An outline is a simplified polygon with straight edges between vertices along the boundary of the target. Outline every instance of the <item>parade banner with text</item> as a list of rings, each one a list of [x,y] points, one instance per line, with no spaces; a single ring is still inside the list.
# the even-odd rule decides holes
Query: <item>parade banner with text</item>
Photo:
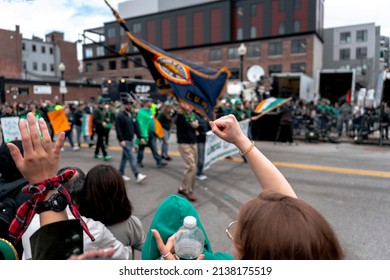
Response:
[[[221,159],[235,154],[239,152],[236,146],[223,140],[217,136],[211,131],[207,132],[205,147],[204,170],[208,169],[212,164]],[[248,133],[249,125],[249,119],[239,122],[241,128],[245,135],[249,134]]]

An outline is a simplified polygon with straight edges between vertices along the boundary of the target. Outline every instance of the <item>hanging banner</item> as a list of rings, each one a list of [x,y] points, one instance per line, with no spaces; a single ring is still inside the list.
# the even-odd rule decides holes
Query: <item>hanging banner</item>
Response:
[[[19,122],[19,117],[15,116],[17,117],[5,117],[1,118],[1,127],[4,141],[8,143],[9,142],[15,140],[21,140],[21,135],[18,124]]]
[[[223,140],[217,136],[211,131],[208,131],[206,135],[205,149],[204,166],[204,170],[208,169],[215,162],[228,156],[231,156],[239,152],[236,146]],[[245,135],[249,134],[248,133],[249,125],[249,119],[238,122],[241,128]]]

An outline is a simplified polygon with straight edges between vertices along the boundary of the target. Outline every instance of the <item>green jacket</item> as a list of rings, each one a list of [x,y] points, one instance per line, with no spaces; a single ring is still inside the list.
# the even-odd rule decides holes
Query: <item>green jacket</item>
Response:
[[[137,123],[139,128],[141,137],[145,139],[146,142],[148,142],[149,134],[153,130],[154,126],[154,121],[152,117],[152,111],[143,107],[137,112],[136,117]],[[136,142],[137,146],[141,144],[140,140],[137,136]]]
[[[232,260],[233,256],[228,253],[213,253],[212,249],[205,230],[203,226],[196,210],[188,200],[176,195],[171,195],[161,203],[157,209],[148,231],[146,239],[142,249],[142,260],[151,260],[160,259],[161,255],[157,247],[155,239],[151,232],[151,229],[156,229],[160,234],[164,242],[166,243],[167,239],[171,236],[183,225],[183,221],[186,216],[194,216],[197,220],[199,228],[204,232],[205,238],[205,242],[203,254],[205,255],[205,260]]]

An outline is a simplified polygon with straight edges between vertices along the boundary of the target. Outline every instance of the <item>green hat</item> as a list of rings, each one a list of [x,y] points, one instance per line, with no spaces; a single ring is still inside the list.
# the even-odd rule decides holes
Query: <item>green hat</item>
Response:
[[[100,103],[104,103],[105,102],[105,98],[101,97],[98,99],[99,104]]]
[[[242,104],[242,103],[241,99],[237,99],[235,102],[235,106],[236,105]]]

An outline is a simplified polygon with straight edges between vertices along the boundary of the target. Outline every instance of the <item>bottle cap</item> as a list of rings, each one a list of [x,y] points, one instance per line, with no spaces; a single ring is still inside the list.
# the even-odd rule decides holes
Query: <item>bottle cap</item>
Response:
[[[197,223],[196,218],[192,216],[188,216],[184,218],[184,220],[183,225],[187,228],[192,229],[196,227]]]

